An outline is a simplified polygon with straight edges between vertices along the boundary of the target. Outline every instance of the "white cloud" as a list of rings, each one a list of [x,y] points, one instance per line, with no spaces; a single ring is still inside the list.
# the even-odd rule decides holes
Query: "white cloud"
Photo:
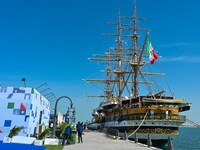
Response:
[[[186,42],[179,42],[175,43],[171,43],[160,45],[159,48],[172,48],[175,47],[173,48],[178,47],[200,47],[200,43],[196,43]]]
[[[181,62],[196,63],[200,63],[200,56],[178,56],[176,57],[168,57],[170,58],[165,57],[161,58],[160,61],[167,62]]]

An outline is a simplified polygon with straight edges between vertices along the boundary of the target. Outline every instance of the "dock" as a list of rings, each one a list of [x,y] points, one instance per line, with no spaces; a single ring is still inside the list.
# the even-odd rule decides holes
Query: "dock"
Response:
[[[106,134],[102,132],[102,133],[95,131],[87,131],[89,132],[84,132],[83,136],[83,143],[80,143],[76,142],[76,144],[69,145],[65,145],[63,149],[64,150],[101,150],[128,150],[126,149],[133,150],[150,150],[154,149],[155,150],[157,148],[151,147],[150,148],[143,144],[139,143],[135,143],[134,141],[124,140],[112,139],[112,138],[107,136]]]

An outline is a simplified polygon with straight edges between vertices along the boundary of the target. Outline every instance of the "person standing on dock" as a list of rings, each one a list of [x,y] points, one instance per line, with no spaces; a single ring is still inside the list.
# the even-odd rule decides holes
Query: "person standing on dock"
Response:
[[[85,130],[87,126],[86,123],[83,125],[84,129]]]
[[[65,144],[65,140],[67,140],[66,144],[67,142],[68,145],[70,142],[70,136],[72,132],[72,129],[69,124],[65,129],[63,140],[62,145],[64,145]]]
[[[78,143],[81,143],[79,142],[83,143],[82,135],[83,131],[83,123],[82,125],[79,121],[77,125],[78,137]]]

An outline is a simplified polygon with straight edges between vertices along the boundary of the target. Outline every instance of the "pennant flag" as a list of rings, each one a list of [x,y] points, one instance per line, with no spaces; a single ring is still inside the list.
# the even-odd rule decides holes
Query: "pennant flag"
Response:
[[[147,53],[150,60],[150,63],[153,64],[154,64],[154,61],[158,59],[158,56],[152,46],[151,42],[150,41],[150,37],[148,37],[147,40]]]
[[[26,110],[26,108],[21,102],[20,106],[20,110]]]

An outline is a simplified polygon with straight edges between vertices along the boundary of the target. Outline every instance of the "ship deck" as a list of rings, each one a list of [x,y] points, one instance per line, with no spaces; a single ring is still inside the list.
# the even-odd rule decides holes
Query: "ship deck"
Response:
[[[110,149],[119,150],[124,150],[131,149],[140,150],[144,150],[157,149],[153,147],[149,148],[148,149],[147,145],[142,144],[138,143],[134,143],[133,141],[125,140],[115,140],[110,137],[106,136],[106,134],[104,133],[100,133],[96,131],[87,131],[89,132],[84,132],[83,139],[83,143],[77,143],[73,145],[64,146],[63,150],[69,150],[67,149],[74,150],[94,150],[112,150]]]

